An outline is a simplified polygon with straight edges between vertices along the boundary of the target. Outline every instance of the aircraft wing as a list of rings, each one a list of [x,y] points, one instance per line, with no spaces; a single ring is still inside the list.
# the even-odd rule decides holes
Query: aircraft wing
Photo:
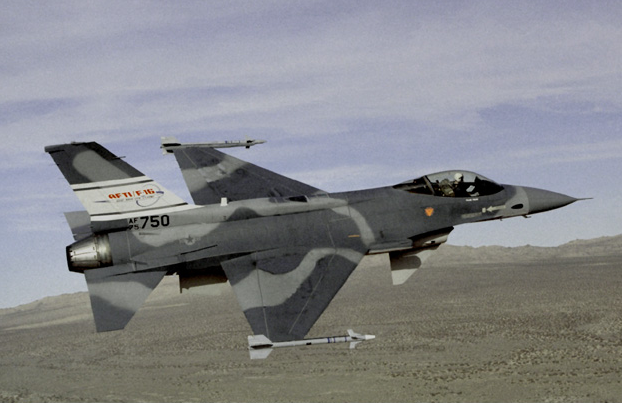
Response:
[[[222,265],[254,334],[262,334],[274,341],[300,340],[305,336],[356,267],[364,255],[363,251],[347,248],[325,248],[291,247],[259,252],[226,261]]]
[[[305,195],[309,195],[321,192],[319,189],[241,160],[208,147],[188,147],[174,149],[173,151],[195,204],[202,205],[220,203],[222,198],[226,198],[230,201],[242,200],[255,198]]]

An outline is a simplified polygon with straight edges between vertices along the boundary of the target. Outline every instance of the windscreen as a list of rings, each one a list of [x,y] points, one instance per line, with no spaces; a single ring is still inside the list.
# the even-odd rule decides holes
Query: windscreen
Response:
[[[474,197],[491,195],[501,191],[504,188],[491,180],[485,177],[475,173],[467,171],[446,171],[425,176],[398,184],[394,188],[407,191],[412,193],[432,195],[442,197]]]

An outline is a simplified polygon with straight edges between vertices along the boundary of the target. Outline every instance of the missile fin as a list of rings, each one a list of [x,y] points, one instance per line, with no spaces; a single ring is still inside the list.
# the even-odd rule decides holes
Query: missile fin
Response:
[[[271,348],[264,348],[260,349],[250,349],[249,352],[251,361],[252,360],[261,359],[265,359],[269,356],[273,349]]]
[[[261,335],[249,335],[248,338],[249,348],[273,347],[273,342],[263,334],[259,334]]]
[[[249,335],[248,339],[250,359],[264,359],[268,357],[272,351],[273,342],[264,335],[260,334],[261,335]]]
[[[354,339],[363,339],[364,337],[363,335],[355,332],[351,329],[348,329],[347,331],[349,336]]]

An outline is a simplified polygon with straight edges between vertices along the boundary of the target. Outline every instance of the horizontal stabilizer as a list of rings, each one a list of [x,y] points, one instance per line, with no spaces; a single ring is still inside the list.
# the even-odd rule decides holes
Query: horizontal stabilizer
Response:
[[[153,290],[160,282],[167,271],[134,272],[135,268],[133,264],[125,264],[102,268],[86,270],[84,272],[89,292],[97,332],[103,332],[123,329],[142,305]]]

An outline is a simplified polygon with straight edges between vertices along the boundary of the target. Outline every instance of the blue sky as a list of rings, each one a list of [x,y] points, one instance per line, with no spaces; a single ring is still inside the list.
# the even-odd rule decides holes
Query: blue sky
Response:
[[[0,250],[3,263],[0,273],[0,307],[9,307],[50,295],[87,290],[82,276],[67,272],[63,248],[73,240],[61,213],[82,208],[44,149],[45,145],[74,141],[98,141],[185,199],[190,199],[174,159],[160,155],[159,136],[176,136],[185,142],[249,138],[268,139],[266,144],[232,154],[331,192],[388,185],[428,173],[455,168],[473,170],[499,182],[538,187],[592,200],[533,217],[457,227],[449,242],[460,245],[558,245],[568,241],[622,234],[620,183],[622,162],[622,4],[614,1],[480,2],[376,1],[275,1],[201,1],[3,2],[0,6],[0,138],[0,202]]]

